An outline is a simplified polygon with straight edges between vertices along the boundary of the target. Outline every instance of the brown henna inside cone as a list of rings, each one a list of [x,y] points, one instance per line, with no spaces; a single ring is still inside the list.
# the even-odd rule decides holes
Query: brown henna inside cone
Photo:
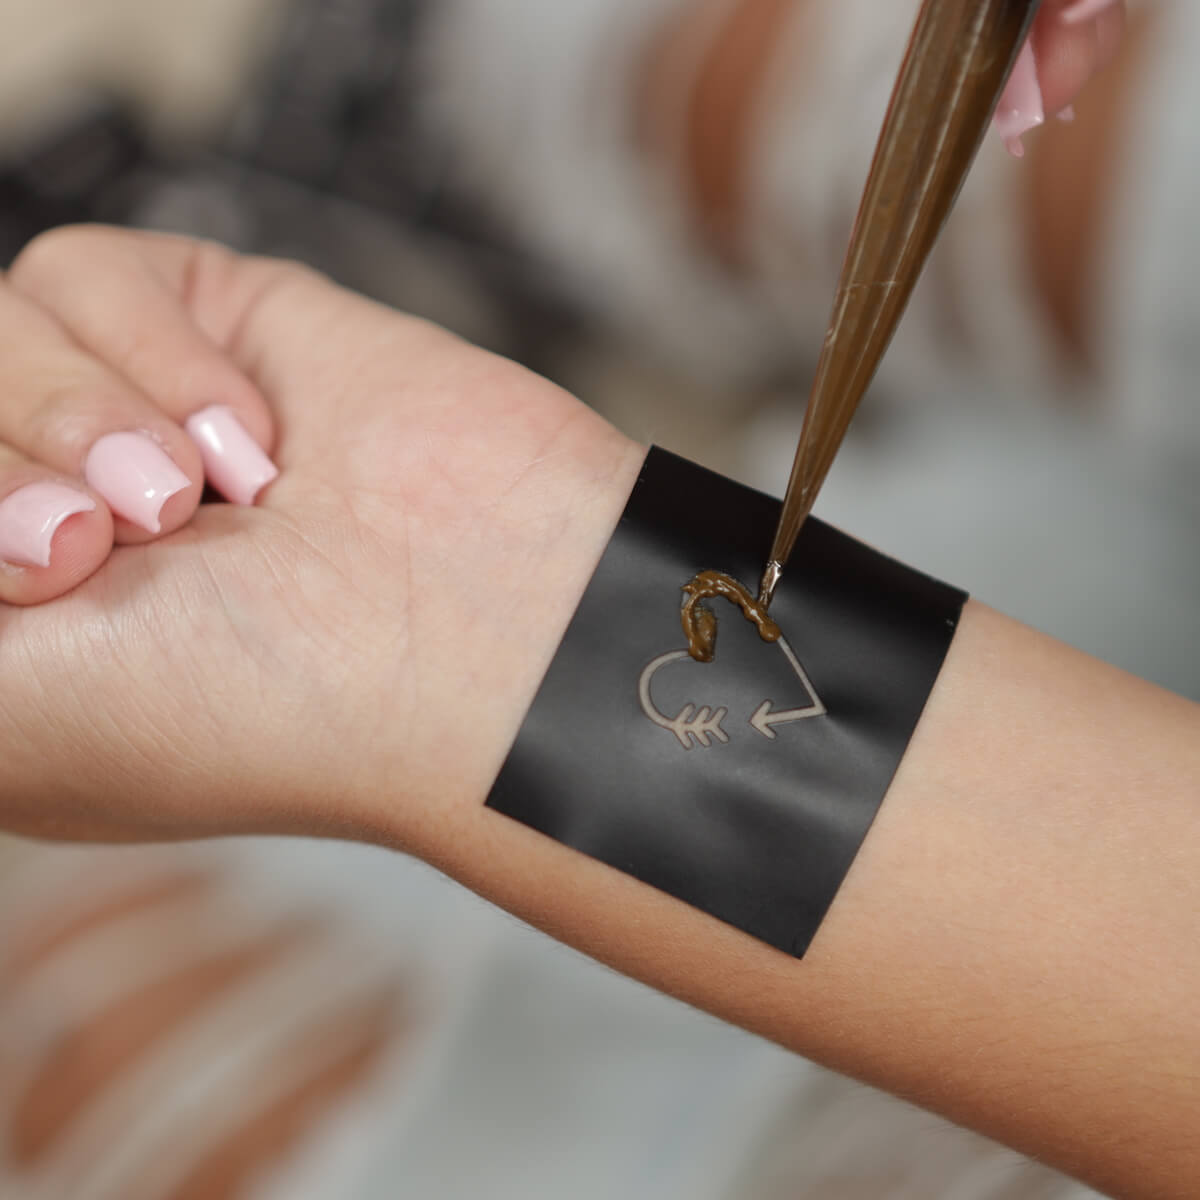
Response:
[[[717,627],[717,617],[711,609],[700,604],[706,599],[723,598],[740,607],[746,619],[755,624],[763,641],[776,643],[782,635],[781,629],[769,615],[765,607],[740,583],[728,575],[714,570],[704,570],[683,587],[684,598],[681,608],[681,623],[688,642],[688,650],[693,659],[700,662],[711,662],[714,656]]]

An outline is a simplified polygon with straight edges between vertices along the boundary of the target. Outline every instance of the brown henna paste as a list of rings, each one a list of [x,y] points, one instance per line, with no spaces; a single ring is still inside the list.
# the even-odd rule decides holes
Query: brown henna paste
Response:
[[[684,597],[681,608],[681,621],[691,657],[698,662],[711,662],[714,658],[717,627],[717,617],[711,609],[701,604],[705,599],[722,598],[740,607],[746,619],[756,625],[762,639],[769,643],[778,642],[782,635],[780,627],[769,615],[765,605],[759,602],[741,583],[724,573],[714,570],[704,570],[683,587]]]

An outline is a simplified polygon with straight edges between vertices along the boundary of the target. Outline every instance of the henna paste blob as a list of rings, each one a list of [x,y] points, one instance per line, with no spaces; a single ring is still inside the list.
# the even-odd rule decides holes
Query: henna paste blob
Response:
[[[765,604],[761,603],[740,583],[727,574],[714,570],[704,570],[683,587],[685,598],[681,606],[681,623],[688,642],[689,655],[697,662],[713,662],[717,629],[717,617],[711,609],[701,604],[705,599],[722,598],[741,608],[745,618],[756,626],[762,640],[768,643],[777,643],[783,634],[779,626],[769,615]]]

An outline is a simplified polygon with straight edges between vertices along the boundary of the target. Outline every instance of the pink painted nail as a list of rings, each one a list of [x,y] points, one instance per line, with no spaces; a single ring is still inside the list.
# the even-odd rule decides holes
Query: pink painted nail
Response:
[[[51,547],[56,530],[71,516],[96,510],[95,501],[80,491],[49,481],[42,481],[23,486],[0,501],[0,559],[17,566],[49,567],[51,559]]]
[[[1032,43],[1027,41],[1019,56],[996,113],[995,125],[1011,154],[1019,158],[1025,154],[1021,136],[1045,123],[1045,110]]]
[[[187,420],[185,428],[200,450],[208,481],[227,499],[235,504],[252,505],[260,490],[278,476],[278,470],[247,430],[233,410],[226,406],[214,405],[195,413]]]
[[[1076,0],[1076,3],[1068,5],[1059,14],[1060,21],[1069,25],[1081,24],[1098,16],[1106,10],[1115,6],[1121,0]]]
[[[103,436],[92,446],[85,463],[85,476],[90,486],[101,495],[118,515],[152,533],[161,532],[160,514],[167,500],[188,486],[191,482],[159,445],[146,435],[132,432],[119,432]]]

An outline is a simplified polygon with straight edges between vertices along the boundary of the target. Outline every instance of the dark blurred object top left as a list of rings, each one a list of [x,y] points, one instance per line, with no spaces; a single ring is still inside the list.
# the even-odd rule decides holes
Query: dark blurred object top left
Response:
[[[103,220],[121,223],[134,202],[133,197],[151,164],[148,147],[133,118],[114,101],[99,97],[82,100],[65,110],[30,143],[0,155],[0,265],[8,266],[27,240],[59,224]]]
[[[446,325],[470,339],[546,371],[554,348],[580,323],[569,291],[546,264],[532,259],[450,182],[449,147],[439,144],[421,117],[423,93],[429,86],[424,64],[424,20],[437,0],[290,0],[279,43],[247,80],[231,124],[204,144],[166,145],[151,136],[135,108],[109,96],[85,99],[44,124],[38,138],[16,150],[0,146],[0,265],[7,265],[30,237],[60,224],[94,220],[214,238],[242,251],[301,259],[361,292]]]

